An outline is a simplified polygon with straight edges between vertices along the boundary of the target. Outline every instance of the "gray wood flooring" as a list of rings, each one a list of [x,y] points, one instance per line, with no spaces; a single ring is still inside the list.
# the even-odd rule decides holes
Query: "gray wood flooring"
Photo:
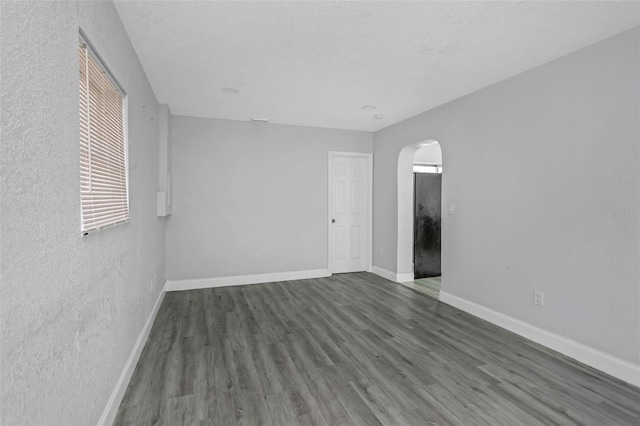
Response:
[[[115,424],[320,425],[521,425],[580,424],[595,425],[640,424],[640,390],[440,302],[369,273],[335,275],[329,278],[167,293],[118,412]]]

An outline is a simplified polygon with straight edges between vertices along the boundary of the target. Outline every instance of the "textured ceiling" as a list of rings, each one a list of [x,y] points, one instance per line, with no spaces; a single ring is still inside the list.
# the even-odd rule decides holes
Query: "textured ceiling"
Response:
[[[275,123],[374,131],[574,51],[640,24],[640,2],[537,2],[312,2],[117,1],[116,6],[159,101],[168,104],[173,114],[243,120],[253,117],[268,118]],[[237,95],[223,94],[224,87],[238,88]],[[362,105],[377,105],[376,111],[363,111]],[[374,114],[384,114],[381,120],[374,119]]]

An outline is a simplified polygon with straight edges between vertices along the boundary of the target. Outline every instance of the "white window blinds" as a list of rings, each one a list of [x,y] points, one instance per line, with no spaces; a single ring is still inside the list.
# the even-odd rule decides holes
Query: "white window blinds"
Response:
[[[129,217],[128,196],[126,147],[124,127],[125,122],[123,94],[107,73],[105,69],[86,44],[81,43],[79,51],[80,77],[79,81],[80,103],[81,210],[81,226],[83,234],[114,224],[127,221]]]

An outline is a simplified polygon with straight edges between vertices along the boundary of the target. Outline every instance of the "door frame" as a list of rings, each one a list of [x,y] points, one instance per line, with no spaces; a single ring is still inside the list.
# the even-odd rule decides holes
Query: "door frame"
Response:
[[[366,212],[366,221],[365,230],[366,234],[365,253],[366,258],[365,262],[366,272],[372,272],[373,247],[372,243],[373,231],[373,220],[372,216],[373,204],[373,153],[359,152],[351,152],[329,151],[327,168],[328,172],[328,190],[327,195],[328,199],[327,208],[328,253],[328,271],[331,276],[333,273],[333,261],[332,257],[333,253],[333,238],[331,218],[333,205],[332,189],[333,179],[331,168],[333,157],[359,157],[366,159],[366,194],[365,198]]]
[[[446,158],[443,145],[440,141],[433,139],[425,139],[425,140],[405,146],[401,149],[398,155],[397,176],[397,219],[396,250],[396,282],[406,282],[414,280],[413,256],[413,194],[414,190],[413,163],[416,151],[427,144],[438,143],[443,153],[442,162],[443,166],[442,206],[446,205],[449,201],[445,198],[446,190],[446,170],[445,166]],[[444,229],[446,225],[445,215],[441,221],[443,227],[442,236],[446,235]]]

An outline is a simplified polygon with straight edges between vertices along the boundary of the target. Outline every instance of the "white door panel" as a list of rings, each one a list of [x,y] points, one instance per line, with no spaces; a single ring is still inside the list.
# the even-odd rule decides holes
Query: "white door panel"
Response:
[[[332,251],[331,268],[333,273],[364,271],[367,267],[367,227],[368,223],[367,188],[367,166],[368,160],[367,156],[347,155],[334,154],[330,158],[330,179],[331,183],[330,192],[331,201],[330,214]]]

